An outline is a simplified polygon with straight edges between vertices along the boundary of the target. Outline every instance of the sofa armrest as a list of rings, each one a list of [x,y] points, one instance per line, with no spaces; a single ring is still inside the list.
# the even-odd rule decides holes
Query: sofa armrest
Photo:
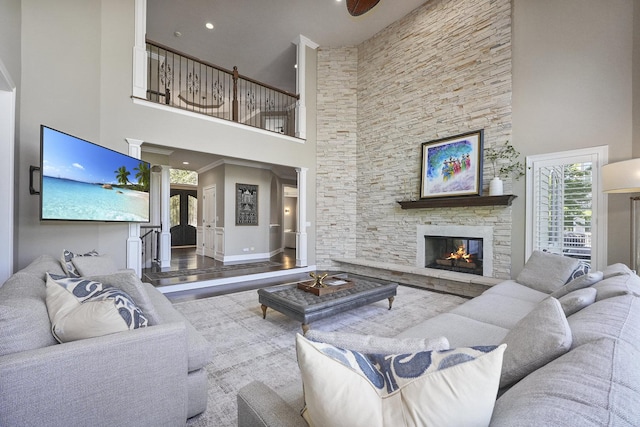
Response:
[[[254,381],[239,390],[237,397],[238,427],[308,427],[308,425],[302,417],[299,412],[290,406],[274,391],[260,381]]]
[[[169,426],[182,425],[186,422],[187,406],[187,370],[186,333],[185,326],[180,323],[170,323],[83,340],[60,344],[0,357],[0,425],[27,425],[38,426],[51,425],[52,421],[57,425],[80,425],[103,426],[127,425]]]

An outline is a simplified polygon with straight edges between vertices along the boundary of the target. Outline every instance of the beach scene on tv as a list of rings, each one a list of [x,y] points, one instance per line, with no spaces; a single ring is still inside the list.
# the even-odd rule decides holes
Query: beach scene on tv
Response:
[[[149,192],[150,172],[148,163],[100,146],[48,128],[43,127],[42,144],[42,220],[63,220],[110,221],[127,222],[149,222]]]

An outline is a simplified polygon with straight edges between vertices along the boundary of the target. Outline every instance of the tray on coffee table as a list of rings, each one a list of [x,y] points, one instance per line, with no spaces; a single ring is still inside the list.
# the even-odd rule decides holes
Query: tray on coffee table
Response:
[[[354,282],[349,280],[335,277],[328,277],[323,280],[324,287],[318,287],[314,286],[315,282],[314,280],[304,281],[297,284],[298,289],[301,289],[307,292],[313,293],[314,295],[321,296],[327,294],[333,293],[338,291],[352,288],[356,285]]]

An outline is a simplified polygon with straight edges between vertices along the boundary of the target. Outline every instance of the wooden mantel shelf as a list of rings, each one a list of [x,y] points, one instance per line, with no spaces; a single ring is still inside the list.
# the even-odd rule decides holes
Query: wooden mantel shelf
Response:
[[[513,195],[503,195],[499,196],[470,196],[448,197],[437,197],[412,201],[398,201],[402,209],[420,209],[431,208],[454,207],[466,207],[489,206],[510,206],[512,202],[517,196]]]

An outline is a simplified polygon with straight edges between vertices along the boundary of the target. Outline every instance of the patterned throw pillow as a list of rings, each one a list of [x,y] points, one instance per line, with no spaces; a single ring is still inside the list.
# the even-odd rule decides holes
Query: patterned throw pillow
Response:
[[[79,277],[70,277],[51,274],[47,272],[47,278],[52,280],[63,289],[64,289],[73,295],[76,299],[80,303],[100,292],[103,288],[102,283]]]
[[[101,283],[81,278],[56,278],[48,274],[46,289],[46,299],[47,307],[54,337],[60,342],[66,342],[105,335],[147,326],[149,322],[128,294],[116,288],[102,285]]]
[[[381,354],[365,354],[336,347],[329,344],[310,341],[298,334],[296,340],[298,359],[303,381],[306,406],[302,414],[310,425],[386,426],[445,425],[486,426],[490,421],[497,393],[505,345],[454,349],[441,351],[427,351],[410,354],[385,355]]]
[[[62,254],[61,261],[62,266],[67,276],[72,277],[81,277],[72,261],[74,257],[91,256],[99,256],[98,252],[94,250],[84,254],[76,254],[72,252],[65,249]]]
[[[574,270],[569,278],[566,283],[568,283],[577,278],[584,275],[588,274],[590,270],[590,265],[587,261],[581,260],[579,264]]]

